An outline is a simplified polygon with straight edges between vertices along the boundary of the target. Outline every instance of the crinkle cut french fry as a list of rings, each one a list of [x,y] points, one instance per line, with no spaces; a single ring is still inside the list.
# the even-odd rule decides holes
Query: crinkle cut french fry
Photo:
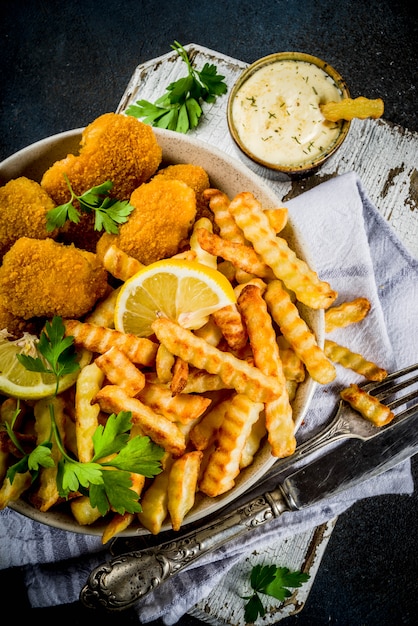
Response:
[[[262,403],[251,401],[246,394],[235,394],[231,400],[225,413],[224,418],[218,432],[216,448],[211,453],[199,484],[200,491],[211,497],[215,497],[228,491],[234,487],[236,478],[240,471],[240,461],[246,440],[250,434],[252,426],[257,420],[264,407]]]
[[[385,379],[387,375],[387,371],[373,362],[366,359],[362,354],[354,353],[348,348],[330,340],[326,339],[324,345],[324,351],[327,357],[333,362],[338,363],[344,367],[352,370],[370,380],[375,381],[381,381]]]
[[[313,270],[291,250],[286,240],[276,236],[260,203],[248,192],[244,192],[237,195],[230,203],[229,209],[248,240],[252,243],[255,251],[266,264],[271,267],[276,277],[282,280],[288,289],[294,291],[299,301],[314,309],[328,308],[338,295],[327,282],[321,281]]]
[[[5,477],[2,485],[0,489],[0,510],[2,510],[8,506],[10,502],[13,502],[19,499],[23,493],[28,490],[32,482],[32,478],[31,473],[28,471],[24,473],[16,473],[13,480],[13,483],[10,482],[9,478]]]
[[[97,303],[94,309],[84,320],[85,322],[113,329],[114,327],[114,317],[116,301],[120,290],[120,286],[111,291],[111,293],[104,299]]]
[[[338,328],[343,328],[351,324],[359,322],[365,318],[369,312],[371,307],[371,302],[366,298],[360,297],[350,301],[345,301],[338,305],[331,307],[325,311],[325,331],[328,333]]]
[[[187,383],[183,391],[186,394],[200,394],[212,391],[219,391],[225,389],[233,389],[233,385],[226,385],[220,376],[216,374],[211,374],[204,370],[194,368],[190,368]]]
[[[167,346],[170,351],[197,368],[206,370],[210,373],[219,375],[227,386],[231,385],[240,393],[245,393],[256,402],[264,402],[277,398],[281,392],[281,385],[275,377],[264,375],[260,370],[237,358],[233,355],[219,350],[215,347],[211,346],[188,330],[183,328],[178,324],[166,318],[158,318],[152,323],[152,328],[159,341]]]
[[[71,511],[75,519],[80,526],[90,525],[102,517],[100,512],[98,508],[92,506],[89,496],[83,496],[85,495],[75,498],[70,501],[70,505]]]
[[[144,267],[142,263],[129,255],[112,243],[108,248],[103,256],[103,264],[106,270],[116,278],[125,281],[131,277]]]
[[[264,212],[267,217],[268,217],[270,225],[274,231],[276,235],[284,229],[287,223],[288,219],[288,209],[285,207],[280,207],[275,209],[265,209]]]
[[[264,296],[273,318],[279,326],[282,333],[301,360],[304,362],[306,368],[313,379],[322,384],[330,383],[336,376],[336,372],[335,368],[325,355],[324,351],[318,346],[315,336],[301,317],[297,308],[292,302],[287,292],[282,286],[279,280],[271,281],[268,286]]]
[[[52,446],[51,451],[51,456],[54,461],[54,466],[46,468],[41,467],[39,473],[39,479],[38,486],[35,492],[31,494],[30,501],[39,511],[46,512],[57,503],[60,497],[58,491],[56,479],[57,475],[57,465],[62,456],[56,442],[55,436],[51,435]],[[50,409],[51,405],[53,406],[54,418],[61,438],[65,445],[65,428],[66,416],[64,412],[64,400],[59,396],[41,399],[34,404],[35,428],[37,436],[37,443],[41,444],[49,439],[51,426]]]
[[[209,207],[213,214],[215,222],[219,229],[220,235],[224,240],[240,243],[245,243],[245,238],[241,230],[237,225],[235,221],[232,217],[229,211],[229,205],[230,201],[227,195],[223,192],[217,189],[210,188],[205,190],[203,193],[204,197],[209,200]]]
[[[105,378],[104,372],[93,362],[82,369],[77,379],[75,389],[75,424],[78,458],[80,462],[90,462],[94,454],[92,437],[98,425],[98,418],[100,411],[100,406],[92,401],[101,388]]]
[[[356,384],[352,384],[348,387],[340,392],[340,396],[351,405],[352,408],[361,414],[364,418],[373,423],[376,427],[380,427],[386,425],[392,421],[394,417],[394,415],[388,407],[380,402],[377,398],[369,394],[363,390]]]
[[[279,347],[279,352],[286,381],[293,381],[297,383],[303,382],[306,376],[305,367],[302,361],[287,341],[282,335],[277,338],[277,343]]]
[[[189,364],[179,357],[176,357],[173,367],[173,374],[172,378],[170,382],[170,389],[172,394],[175,395],[182,393],[187,383],[189,368]]]
[[[265,415],[262,411],[258,419],[253,425],[250,433],[245,443],[240,460],[240,470],[252,464],[255,455],[258,451],[260,447],[262,439],[264,438],[267,433],[265,419]]]
[[[292,408],[290,403],[275,333],[270,315],[267,309],[267,305],[258,287],[254,285],[247,285],[242,291],[238,300],[238,305],[241,309],[248,332],[255,363],[266,375],[275,376],[281,385],[282,390],[280,396],[271,402],[266,402],[265,409],[266,428],[273,456],[281,458],[293,454],[296,447],[296,441],[294,433],[295,427],[293,420]]]
[[[195,222],[193,226],[192,234],[190,236],[190,247],[196,254],[196,260],[201,263],[214,269],[217,269],[217,257],[209,253],[202,248],[199,243],[196,232],[198,228],[204,228],[210,232],[213,232],[213,227],[211,222],[208,218],[202,217]]]
[[[201,416],[211,404],[211,399],[200,395],[192,395],[188,393],[177,394],[173,396],[171,390],[162,384],[147,382],[145,386],[138,395],[138,399],[157,413],[162,415],[171,421],[186,424]]]
[[[135,514],[127,512],[123,513],[125,514],[115,513],[112,518],[106,526],[102,534],[102,544],[108,543],[113,537],[129,527],[135,518]],[[131,489],[137,493],[139,498],[140,495],[145,483],[145,477],[139,474],[131,473],[131,478],[132,484]]]
[[[212,409],[205,414],[200,421],[195,424],[189,434],[190,441],[197,450],[205,450],[215,441],[219,428],[224,418],[227,409],[231,400],[231,396],[215,405]]]
[[[262,278],[274,278],[274,274],[272,270],[258,255],[253,248],[245,244],[224,239],[215,234],[211,233],[205,229],[197,229],[196,233],[200,244],[203,249],[232,263],[235,267]]]
[[[170,472],[173,461],[172,457],[167,457],[164,469],[161,473],[156,476],[141,498],[141,503],[142,511],[137,514],[138,519],[145,528],[150,532],[155,535],[159,533],[163,523],[168,513],[168,484]]]
[[[145,376],[130,360],[124,352],[114,346],[94,360],[96,366],[100,368],[110,382],[123,388],[126,393],[132,397],[137,395],[145,385]]]
[[[125,353],[132,362],[146,366],[150,366],[154,364],[158,345],[147,338],[142,338],[132,334],[126,334],[116,330],[76,320],[64,320],[65,332],[66,336],[72,336],[76,346],[81,346],[93,352],[103,353],[115,346]]]
[[[139,425],[144,434],[157,444],[175,456],[180,456],[184,453],[186,445],[184,435],[175,424],[162,415],[158,414],[149,407],[144,404],[138,399],[129,397],[120,387],[113,385],[106,385],[97,394],[94,401],[98,403],[104,412],[117,414],[121,411],[130,411],[132,414],[132,423]]]
[[[213,346],[218,346],[223,336],[220,327],[216,324],[212,314],[206,324],[200,328],[193,330],[196,336],[200,337]]]
[[[181,457],[174,461],[170,471],[167,490],[168,492],[168,501],[167,506],[171,521],[172,529],[176,531],[180,530],[182,524],[185,516],[191,509],[194,505],[201,460],[203,455],[202,451],[192,451],[186,453]]]
[[[235,303],[226,306],[213,313],[212,316],[215,323],[220,329],[232,351],[238,351],[242,349],[247,342],[248,336],[247,331],[243,322],[242,317]]]
[[[168,383],[172,378],[172,369],[174,365],[175,359],[174,355],[162,344],[160,344],[157,349],[155,366],[156,372],[158,379],[161,383]]]
[[[363,96],[360,96],[354,99],[350,98],[345,98],[339,101],[325,103],[320,105],[321,112],[328,121],[335,122],[341,120],[364,119],[370,118],[375,119],[380,118],[384,112],[384,103],[381,98],[375,99],[369,99]]]

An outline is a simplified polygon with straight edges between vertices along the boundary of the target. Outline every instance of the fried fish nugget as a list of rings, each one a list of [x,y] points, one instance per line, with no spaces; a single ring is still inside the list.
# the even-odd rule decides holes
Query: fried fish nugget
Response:
[[[185,516],[191,509],[194,505],[201,460],[203,455],[202,451],[192,451],[186,453],[181,457],[174,461],[170,471],[167,489],[168,493],[168,501],[167,506],[170,517],[173,531],[179,531]]]
[[[240,393],[245,393],[256,402],[262,402],[272,400],[279,396],[282,390],[279,382],[274,376],[267,376],[258,369],[239,359],[229,353],[223,352],[215,347],[211,346],[188,330],[183,328],[178,324],[166,318],[158,318],[153,322],[152,327],[159,341],[167,346],[170,351],[197,368],[206,370],[210,373],[219,375],[227,386],[232,386]]]
[[[360,297],[350,301],[345,301],[338,305],[331,307],[325,311],[325,331],[328,333],[338,328],[343,328],[351,324],[359,322],[365,318],[369,312],[371,307],[370,301],[364,297]]]
[[[147,382],[145,386],[138,394],[138,399],[157,413],[162,415],[172,422],[178,422],[186,424],[194,420],[202,415],[211,403],[211,399],[198,395],[192,395],[188,393],[173,395],[169,388],[161,384]]]
[[[385,379],[387,375],[387,371],[373,362],[366,359],[362,354],[354,353],[348,348],[330,340],[325,340],[324,349],[325,354],[329,359],[335,363],[338,363],[344,367],[352,370],[370,380],[375,381],[381,381]]]
[[[281,281],[275,280],[268,285],[264,296],[273,318],[279,326],[282,333],[298,356],[304,363],[306,368],[313,379],[322,384],[327,384],[336,378],[336,372],[335,368],[325,355],[324,351],[320,348],[313,333],[306,323],[300,316],[299,312],[295,304],[293,304],[289,295],[286,290],[282,287]]]
[[[158,345],[147,338],[141,338],[131,334],[126,334],[116,330],[77,320],[64,320],[65,332],[66,336],[73,336],[75,345],[83,347],[92,352],[103,353],[108,351],[111,347],[115,346],[125,353],[132,362],[146,366],[152,366],[155,362]]]
[[[377,398],[369,394],[363,390],[356,384],[352,384],[347,388],[342,390],[340,393],[341,398],[348,402],[352,408],[361,414],[364,418],[373,423],[377,428],[388,424],[394,419],[394,415],[388,407],[380,402]]]
[[[238,305],[242,311],[247,329],[255,363],[266,375],[275,376],[281,385],[281,393],[279,397],[271,402],[266,402],[265,409],[266,428],[268,432],[268,438],[273,456],[281,458],[293,454],[296,447],[295,430],[290,403],[275,333],[270,315],[260,290],[256,285],[247,285],[242,291],[238,301]]]
[[[174,456],[180,456],[184,453],[186,445],[184,435],[175,424],[162,415],[157,413],[138,399],[129,397],[121,388],[115,385],[105,385],[96,395],[94,401],[100,405],[101,410],[107,413],[114,413],[118,414],[121,411],[130,411],[132,415],[132,424],[139,426],[144,435],[149,437],[152,441]]]
[[[234,487],[236,478],[240,472],[240,462],[245,443],[251,431],[253,425],[257,420],[263,408],[263,403],[251,401],[246,394],[236,394],[229,403],[223,420],[218,432],[217,443],[216,447],[210,455],[206,466],[199,484],[199,490],[211,497],[215,497],[228,491]]]
[[[48,211],[53,209],[56,205],[39,183],[23,176],[11,180],[3,186],[0,186],[0,259],[20,237],[28,237],[38,239],[43,239],[56,235],[56,230],[53,234],[46,229]]]
[[[58,243],[51,239],[33,239],[26,237],[20,237],[4,256],[0,271],[0,296],[5,307],[14,315],[28,320],[34,317],[46,317],[61,316],[65,318],[82,316],[88,313],[107,292],[108,284],[108,275],[94,253]]]
[[[121,387],[128,395],[132,397],[137,395],[145,385],[145,376],[131,361],[124,352],[114,346],[94,360],[96,366],[100,368],[110,382]]]
[[[250,192],[244,192],[237,195],[230,203],[229,209],[248,240],[252,243],[255,251],[266,264],[271,267],[276,277],[282,280],[288,289],[294,292],[299,301],[314,309],[328,308],[338,295],[327,282],[320,280],[316,272],[310,269],[306,262],[298,258],[295,252],[291,250],[285,239],[276,236],[261,205]]]
[[[334,122],[341,120],[351,120],[355,118],[362,119],[370,118],[375,119],[380,118],[384,112],[384,103],[381,98],[375,99],[371,99],[361,96],[354,99],[350,98],[345,98],[337,102],[330,102],[319,105],[322,113],[327,120]]]
[[[130,198],[130,203],[135,209],[130,213],[129,220],[120,226],[118,234],[104,233],[97,244],[97,254],[102,257],[102,250],[113,244],[117,246],[130,256],[147,265],[160,259],[170,257],[179,252],[183,243],[187,238],[196,215],[196,197],[194,191],[184,183],[178,180],[162,179],[156,179],[141,185],[135,189]]]

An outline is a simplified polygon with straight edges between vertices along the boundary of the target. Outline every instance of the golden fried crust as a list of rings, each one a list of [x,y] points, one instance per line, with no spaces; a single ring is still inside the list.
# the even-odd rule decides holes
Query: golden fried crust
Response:
[[[46,231],[46,215],[49,210],[54,208],[55,204],[46,191],[36,182],[24,176],[12,180],[0,188],[0,260],[16,240],[23,236],[40,239],[50,237],[54,234]]]
[[[196,214],[196,202],[195,193],[188,185],[178,180],[164,180],[160,178],[138,187],[131,196],[130,204],[135,207],[127,222],[120,227],[118,235],[104,234],[97,244],[97,252],[99,259],[112,243],[129,255],[146,265],[161,259],[172,256],[178,252],[181,244],[187,237]]]
[[[78,195],[95,185],[101,184],[106,180],[112,180],[114,186],[110,195],[121,200],[127,200],[134,189],[147,180],[154,174],[161,162],[162,151],[151,127],[132,117],[114,113],[108,113],[99,117],[86,127],[82,135],[79,155],[69,155],[64,159],[53,164],[44,174],[41,184],[58,205],[69,200],[69,192],[62,174],[66,173],[74,190]]]
[[[4,257],[0,273],[0,294],[8,311],[14,315],[26,319],[34,317],[50,317],[57,315],[65,318],[82,316],[92,308],[98,299],[104,295],[108,287],[106,271],[97,259],[95,254],[57,243],[51,239],[40,240],[23,237],[16,242]]]
[[[160,164],[162,157],[162,151],[151,127],[132,117],[113,113],[108,113],[99,117],[86,127],[82,135],[79,155],[68,154],[66,158],[56,162],[44,173],[41,184],[58,206],[70,200],[70,193],[63,175],[67,175],[75,194],[80,195],[87,190],[108,180],[114,182],[110,195],[120,200],[128,200],[134,189],[151,178]],[[94,215],[83,215],[79,224],[69,223],[63,227],[61,239],[66,243],[73,242],[76,246],[94,252],[100,234],[94,230]]]
[[[207,204],[207,200],[202,197],[203,192],[210,187],[209,177],[206,171],[200,166],[192,164],[176,164],[174,165],[170,165],[160,170],[153,179],[159,178],[175,180],[179,180],[185,183],[195,191],[197,202]]]

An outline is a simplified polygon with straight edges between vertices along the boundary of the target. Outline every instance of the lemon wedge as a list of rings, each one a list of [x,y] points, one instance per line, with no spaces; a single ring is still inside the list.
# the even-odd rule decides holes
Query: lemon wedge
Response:
[[[56,381],[53,375],[30,371],[15,357],[19,354],[29,355],[35,357],[39,356],[36,350],[37,336],[25,332],[18,340],[10,340],[7,331],[0,331],[0,392],[8,396],[21,399],[32,400],[53,396],[56,390]],[[64,376],[60,379],[58,390],[61,392],[73,385],[77,378],[79,371]],[[91,359],[91,353],[83,350],[80,355],[80,367],[86,365]]]
[[[179,323],[182,327],[192,330],[202,327],[207,321],[210,314],[226,306],[236,302],[234,291],[228,279],[218,270],[194,261],[170,259],[155,262],[142,269],[122,285],[116,302],[115,313],[115,328],[122,332],[134,334],[141,337],[147,337],[153,333],[151,325],[156,318],[161,315]]]

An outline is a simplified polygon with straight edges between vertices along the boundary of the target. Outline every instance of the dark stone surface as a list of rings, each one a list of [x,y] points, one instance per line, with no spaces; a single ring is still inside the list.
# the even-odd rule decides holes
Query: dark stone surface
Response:
[[[234,0],[188,3],[177,0],[155,2],[135,0],[114,1],[0,0],[0,160],[38,139],[72,128],[84,126],[104,112],[114,111],[137,64],[168,52],[173,41],[199,44],[247,62],[277,51],[300,50],[323,58],[339,70],[350,86],[353,96],[382,97],[385,102],[385,119],[411,130],[418,131],[418,118],[416,102],[418,25],[410,2],[395,0],[301,0]],[[386,496],[360,502],[339,518],[306,604],[300,614],[285,619],[284,624],[317,625],[327,624],[379,626],[415,623],[418,615],[417,497],[411,496]],[[22,620],[42,620],[47,624],[58,623],[61,619],[76,625],[92,624],[139,623],[133,612],[98,617],[77,604],[57,608],[31,610],[26,601],[19,570],[0,572],[0,594],[4,607],[8,597],[18,598],[14,615]],[[193,626],[200,623],[186,615],[179,624]],[[416,478],[418,465],[415,459],[413,469]]]

